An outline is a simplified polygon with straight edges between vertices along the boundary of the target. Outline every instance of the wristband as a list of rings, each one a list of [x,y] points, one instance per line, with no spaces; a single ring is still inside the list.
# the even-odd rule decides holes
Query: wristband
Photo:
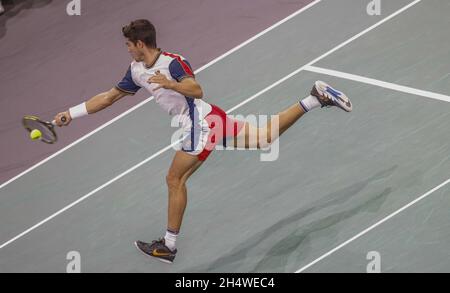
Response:
[[[82,104],[76,106],[69,109],[69,112],[72,119],[74,119],[82,117],[88,115],[87,109],[86,107],[86,103],[82,103]]]

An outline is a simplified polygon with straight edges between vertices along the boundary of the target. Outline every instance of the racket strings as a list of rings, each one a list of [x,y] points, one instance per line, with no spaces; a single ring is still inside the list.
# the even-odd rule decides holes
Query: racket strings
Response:
[[[49,142],[53,142],[56,140],[56,136],[54,132],[46,125],[38,121],[32,120],[26,120],[25,123],[26,128],[30,131],[36,129],[40,131],[42,135],[41,139],[44,141]]]

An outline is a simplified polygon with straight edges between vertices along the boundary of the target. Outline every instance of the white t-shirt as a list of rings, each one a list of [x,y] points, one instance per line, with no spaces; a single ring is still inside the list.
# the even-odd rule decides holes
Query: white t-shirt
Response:
[[[144,88],[154,97],[157,104],[172,116],[177,115],[185,116],[191,118],[179,120],[184,125],[190,122],[201,120],[211,112],[211,105],[200,99],[196,99],[185,96],[175,91],[162,88],[156,91],[153,89],[159,85],[148,83],[149,78],[154,75],[158,71],[170,80],[175,80],[178,82],[187,77],[195,77],[189,62],[179,55],[172,54],[167,52],[161,52],[155,63],[149,68],[142,62],[133,61],[123,79],[116,86],[119,90],[131,94],[135,94],[139,89]]]

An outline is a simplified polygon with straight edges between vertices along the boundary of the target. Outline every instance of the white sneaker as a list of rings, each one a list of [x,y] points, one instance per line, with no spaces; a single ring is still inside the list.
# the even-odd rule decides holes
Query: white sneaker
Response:
[[[316,97],[319,101],[323,108],[324,107],[336,106],[347,112],[352,112],[352,104],[349,98],[343,93],[333,88],[324,82],[320,81],[316,81],[316,82],[311,92],[311,95]]]

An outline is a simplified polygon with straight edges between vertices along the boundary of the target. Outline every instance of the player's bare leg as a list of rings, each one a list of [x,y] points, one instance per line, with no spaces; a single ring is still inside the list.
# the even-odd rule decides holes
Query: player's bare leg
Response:
[[[265,135],[264,139],[261,140],[269,144],[275,140],[300,119],[306,112],[297,104],[293,105],[284,111],[278,114],[278,118],[273,118],[263,127],[259,128],[249,123],[245,123],[245,126],[238,135],[234,143],[235,147],[256,148],[260,148],[264,147],[260,142],[260,137]],[[272,132],[272,127],[278,127],[278,132],[276,131]],[[245,142],[245,146],[239,145]]]
[[[325,107],[336,106],[347,112],[352,112],[352,104],[346,95],[323,82],[317,80],[311,92],[311,95],[278,114],[278,117],[272,119],[263,127],[257,127],[245,122],[245,127],[241,130],[234,142],[234,147],[257,148],[263,148],[272,143],[296,122],[306,113],[317,107]],[[279,129],[271,129],[276,126]],[[263,135],[263,139],[259,140]]]
[[[200,167],[202,163],[197,156],[193,156],[179,150],[175,155],[167,176],[166,179],[169,194],[168,217],[168,230],[176,232],[180,231],[182,220],[187,202],[187,192],[186,183],[189,177]]]
[[[189,177],[201,166],[203,162],[199,160],[197,156],[193,156],[181,151],[177,151],[170,167],[166,178],[169,196],[168,215],[168,228],[165,237],[151,243],[147,243],[140,241],[135,242],[136,247],[146,254],[154,257],[161,261],[168,263],[172,263],[176,254],[176,239],[180,230],[184,213],[187,203],[187,190],[186,183]]]

